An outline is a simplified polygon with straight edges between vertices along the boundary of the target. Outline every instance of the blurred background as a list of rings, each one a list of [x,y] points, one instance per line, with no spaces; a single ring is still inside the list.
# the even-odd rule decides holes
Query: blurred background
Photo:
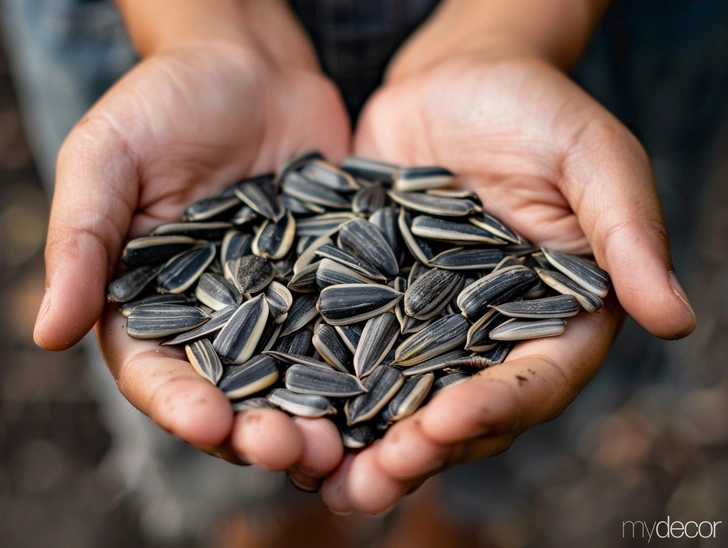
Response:
[[[728,214],[727,33],[709,38],[704,21],[681,20],[694,33],[692,42],[673,41],[639,55],[635,35],[648,42],[655,26],[644,25],[637,34],[615,15],[598,35],[575,76],[641,137],[651,155],[673,243],[677,272],[695,308],[699,327],[686,341],[657,342],[629,320],[604,369],[560,419],[526,433],[507,454],[472,466],[458,468],[433,480],[383,518],[332,516],[313,495],[298,494],[280,475],[261,473],[243,475],[247,502],[219,501],[201,518],[196,514],[209,498],[211,475],[186,475],[184,496],[202,501],[199,506],[182,506],[173,512],[158,499],[144,495],[128,477],[129,450],[118,452],[99,406],[98,374],[88,371],[89,353],[83,345],[54,355],[34,347],[31,332],[43,291],[43,251],[49,199],[41,184],[18,105],[17,84],[4,51],[0,51],[0,547],[68,546],[79,547],[296,546],[499,547],[507,548],[645,546],[646,538],[623,538],[623,521],[643,520],[649,525],[661,520],[723,521],[715,541],[672,540],[662,546],[728,546]],[[601,55],[615,36],[628,37],[618,49],[618,79],[599,71],[588,61]],[[178,441],[162,434],[175,460],[186,459]],[[119,420],[144,421],[127,403]],[[621,90],[608,85],[618,80]]]

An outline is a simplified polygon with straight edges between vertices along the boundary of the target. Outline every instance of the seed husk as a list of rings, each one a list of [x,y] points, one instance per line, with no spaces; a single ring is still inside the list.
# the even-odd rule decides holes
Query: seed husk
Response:
[[[252,250],[253,254],[273,260],[280,260],[289,252],[293,243],[295,234],[295,220],[292,213],[289,211],[276,222],[269,219],[264,222],[259,229],[252,243]]]
[[[469,328],[465,345],[465,350],[476,350],[476,348],[490,347],[495,343],[489,339],[489,333],[496,327],[508,319],[505,315],[501,314],[498,310],[491,308]]]
[[[158,275],[164,267],[164,265],[145,265],[131,270],[119,278],[110,283],[108,289],[107,298],[109,302],[124,303],[130,301],[139,295]]]
[[[239,209],[231,219],[232,224],[237,227],[241,227],[257,219],[258,215],[253,209],[246,205],[245,205]]]
[[[397,258],[383,235],[376,226],[364,219],[358,218],[347,223],[339,229],[339,246],[346,251],[372,265],[379,271],[391,277],[397,275],[399,268]]]
[[[354,373],[353,358],[353,354],[341,339],[334,328],[328,324],[322,323],[315,329],[312,341],[313,345],[324,360],[337,370],[348,373]]]
[[[344,408],[347,424],[351,426],[371,419],[384,408],[396,394],[404,382],[404,378],[399,370],[386,364],[376,368],[365,382],[368,392],[347,401]]]
[[[234,282],[239,291],[243,294],[252,294],[264,290],[275,277],[275,272],[273,266],[267,259],[253,255],[243,255],[235,262]]]
[[[484,229],[508,242],[515,244],[520,244],[525,243],[523,239],[511,229],[495,217],[482,210],[479,215],[471,217],[469,221],[473,224]]]
[[[410,215],[406,212],[405,208],[401,208],[398,220],[398,226],[403,240],[413,257],[422,264],[429,264],[430,260],[434,258],[435,254],[427,242],[417,237],[412,233],[410,228],[412,223]]]
[[[338,325],[361,322],[392,309],[403,296],[403,294],[387,286],[366,284],[341,284],[327,287],[321,291],[316,307],[325,320],[332,325]]]
[[[278,352],[279,351],[266,351],[265,353],[286,364],[292,365],[294,364],[303,365],[328,369],[333,369],[330,365],[316,358],[305,355],[294,354]]]
[[[334,209],[349,209],[351,205],[349,201],[334,191],[316,182],[310,180],[299,173],[295,172],[291,172],[282,181],[282,188],[285,193],[294,197],[304,202],[308,202]]]
[[[316,285],[321,290],[331,285],[350,284],[358,283],[369,284],[375,283],[374,280],[363,275],[345,265],[327,258],[321,260],[315,275]]]
[[[591,262],[576,255],[550,250],[545,248],[541,248],[544,255],[554,268],[560,271],[575,282],[580,286],[601,298],[606,297],[610,283],[608,273]]]
[[[421,167],[401,168],[396,171],[394,178],[394,186],[397,191],[406,192],[443,188],[448,187],[456,177],[451,171],[445,168],[437,166],[423,166]]]
[[[184,221],[206,221],[233,211],[240,207],[240,200],[234,196],[221,196],[199,200],[189,205],[185,210],[183,214]]]
[[[234,364],[241,364],[250,359],[263,333],[269,315],[268,304],[263,295],[259,295],[253,299],[244,302],[231,317],[215,338],[213,342],[213,346],[222,359]]]
[[[562,334],[566,328],[566,323],[563,319],[557,318],[552,318],[540,320],[529,320],[513,318],[500,325],[491,331],[489,335],[490,339],[497,341],[514,341],[527,340],[554,336]]]
[[[195,296],[197,300],[214,310],[218,311],[230,306],[238,306],[242,300],[242,296],[233,283],[218,275],[207,272],[201,275],[198,283],[195,289]]]
[[[287,389],[300,394],[311,394],[329,397],[336,397],[343,398],[355,396],[363,393],[367,390],[355,376],[337,371],[329,367],[320,367],[309,365],[294,364],[286,370],[285,385]]]
[[[174,222],[164,223],[158,226],[151,232],[151,236],[161,236],[172,235],[187,236],[193,238],[214,241],[221,240],[227,231],[232,227],[232,223],[219,221],[206,221],[202,222]]]
[[[283,323],[287,318],[288,313],[293,303],[293,298],[288,288],[276,281],[271,281],[265,291],[265,296],[268,303],[271,316],[276,323]]]
[[[216,333],[221,330],[237,309],[237,306],[230,306],[226,308],[212,313],[209,320],[197,327],[181,333],[174,338],[163,341],[160,345],[167,345],[171,346],[175,345],[184,344]]]
[[[536,282],[538,277],[534,271],[524,266],[518,265],[495,271],[465,288],[457,298],[457,305],[466,317],[472,321],[476,321],[487,312],[487,304],[499,304],[516,299],[528,291]]]
[[[297,221],[297,236],[316,236],[329,235],[337,231],[342,225],[357,217],[354,213],[345,213],[327,213],[307,218],[302,218]]]
[[[271,195],[265,188],[266,185],[272,185],[272,180],[268,175],[260,176],[238,183],[234,188],[235,195],[255,212],[275,222],[279,220],[285,215],[285,211],[279,200]]]
[[[344,250],[338,248],[331,245],[325,244],[315,250],[314,254],[320,257],[330,259],[346,266],[352,269],[366,277],[376,281],[385,281],[386,279],[374,266]]]
[[[422,404],[428,395],[436,378],[433,373],[427,373],[416,377],[407,378],[397,393],[392,399],[387,407],[382,413],[384,421],[391,423],[401,420],[413,414]]]
[[[395,256],[401,262],[404,251],[404,245],[398,225],[398,219],[399,213],[398,209],[391,207],[382,207],[371,215],[369,222],[378,228],[387,241]]]
[[[300,329],[286,336],[280,336],[275,347],[276,352],[309,356],[312,349],[312,338],[313,334],[310,329]]]
[[[425,194],[410,192],[389,191],[388,194],[391,199],[406,208],[426,214],[444,217],[464,217],[483,210],[480,206],[471,200],[455,198],[450,198]]]
[[[420,277],[407,289],[404,299],[404,310],[407,315],[418,320],[428,320],[438,315],[459,292],[463,284],[464,276],[457,272],[433,268]]]
[[[344,343],[353,354],[355,352],[362,334],[363,326],[360,324],[352,323],[354,324],[340,325],[335,325],[334,327]]]
[[[389,311],[368,320],[365,325],[353,358],[354,371],[359,378],[363,378],[371,373],[376,367],[380,365],[395,343],[399,334],[399,323],[395,315]]]
[[[430,398],[440,391],[444,389],[466,381],[470,379],[471,375],[459,372],[454,372],[438,378],[433,383],[429,396]]]
[[[370,180],[385,182],[391,182],[395,173],[400,167],[393,164],[361,157],[353,156],[349,156],[341,163],[341,169],[355,176],[364,178]]]
[[[353,176],[334,165],[324,160],[314,160],[309,162],[301,169],[300,174],[307,179],[321,185],[338,192],[356,191],[360,188]]]
[[[132,337],[140,339],[147,339],[160,338],[190,330],[201,325],[210,319],[210,315],[196,307],[176,304],[148,304],[135,307],[127,319],[126,329],[128,334]]]
[[[356,450],[367,446],[374,442],[377,436],[376,430],[369,423],[362,423],[352,426],[342,425],[339,427],[342,438],[342,443],[347,448]]]
[[[134,239],[128,242],[124,249],[122,256],[122,261],[127,267],[132,268],[152,264],[157,264],[164,263],[173,257],[201,243],[196,239],[185,236],[148,236]]]
[[[120,308],[122,316],[127,318],[136,307],[147,304],[167,304],[190,305],[194,305],[195,300],[192,296],[185,294],[153,294],[138,299],[122,303]]]
[[[318,287],[317,280],[317,271],[322,261],[316,261],[306,266],[293,275],[287,286],[290,290],[301,293],[317,291]]]
[[[357,191],[352,200],[352,208],[355,213],[362,215],[370,215],[383,208],[386,202],[386,194],[384,189],[381,185],[377,185],[368,188],[364,188]]]
[[[262,354],[253,357],[247,361],[238,365],[233,365],[225,367],[219,386],[229,399],[236,399],[257,393],[273,385],[279,379],[279,372],[275,360],[269,356]]]
[[[559,295],[553,297],[511,302],[492,306],[499,312],[506,316],[514,318],[528,318],[532,319],[547,318],[564,318],[574,316],[579,312],[579,304],[576,298],[571,295]]]
[[[454,349],[465,342],[470,323],[464,316],[457,314],[442,317],[407,339],[397,348],[392,365],[407,366],[414,365]]]
[[[471,248],[458,247],[444,251],[434,257],[430,261],[430,265],[439,268],[449,270],[478,270],[493,269],[504,257],[504,253],[499,249]]]
[[[299,394],[283,388],[275,389],[267,396],[268,400],[276,406],[293,415],[310,418],[317,418],[336,414],[337,410],[331,402],[324,396],[308,394]]]
[[[283,325],[281,336],[285,336],[302,328],[308,323],[316,317],[317,310],[316,305],[318,298],[318,294],[314,293],[301,293],[296,296],[288,313],[288,317]]]
[[[281,181],[286,178],[287,175],[292,172],[298,171],[308,163],[312,161],[321,160],[325,160],[325,158],[318,150],[309,150],[296,157],[294,157],[281,167],[278,173],[277,180]]]
[[[252,236],[235,230],[229,230],[223,238],[220,251],[220,260],[223,265],[229,261],[236,261],[242,256],[251,254],[252,240]]]
[[[192,286],[214,259],[216,252],[215,244],[207,243],[206,244],[181,253],[168,261],[157,277],[156,282],[157,290],[162,293],[182,293]]]
[[[223,371],[223,367],[221,362],[210,341],[206,339],[201,339],[185,346],[185,352],[189,361],[197,373],[212,383],[216,385],[222,377]]]
[[[297,249],[298,256],[292,270],[295,274],[315,260],[315,251],[324,245],[333,245],[333,242],[328,235],[318,237],[312,236],[301,238],[299,240],[299,245],[307,239],[311,239],[303,249]]]
[[[601,310],[603,303],[600,298],[577,284],[565,275],[558,271],[536,267],[535,270],[539,277],[545,284],[561,294],[573,295],[584,309],[588,312],[592,313]]]
[[[465,244],[477,244],[504,245],[506,241],[496,236],[490,232],[472,224],[468,224],[444,219],[440,219],[426,215],[420,215],[415,217],[410,228],[413,235],[423,238],[456,244],[460,245]]]
[[[406,367],[403,371],[403,375],[406,377],[422,375],[429,372],[441,370],[449,366],[456,361],[470,355],[471,353],[465,350],[457,349],[445,353],[412,366]]]

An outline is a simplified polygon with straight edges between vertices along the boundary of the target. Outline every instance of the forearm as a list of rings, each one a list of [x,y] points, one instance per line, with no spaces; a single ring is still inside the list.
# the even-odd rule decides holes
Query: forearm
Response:
[[[609,0],[444,0],[428,21],[405,45],[390,65],[387,77],[388,81],[398,81],[432,67],[453,56],[480,55],[489,57],[522,56],[533,56],[542,58],[565,70],[578,60],[596,25],[609,4]]]
[[[140,54],[144,57],[159,51],[195,41],[231,42],[253,48],[268,55],[277,61],[287,64],[299,64],[318,67],[314,51],[303,29],[290,10],[285,0],[114,0],[123,16],[130,36]]]

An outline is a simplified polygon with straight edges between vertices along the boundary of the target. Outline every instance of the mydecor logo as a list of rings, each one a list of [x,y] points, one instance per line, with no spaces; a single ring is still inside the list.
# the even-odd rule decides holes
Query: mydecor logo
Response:
[[[716,538],[718,531],[718,527],[723,521],[700,521],[702,522],[690,521],[684,522],[676,520],[672,521],[669,515],[665,521],[659,521],[649,524],[644,521],[622,521],[622,538],[646,538],[648,543],[655,537],[660,539],[673,538],[677,539],[685,537],[691,539],[699,537],[703,539]]]

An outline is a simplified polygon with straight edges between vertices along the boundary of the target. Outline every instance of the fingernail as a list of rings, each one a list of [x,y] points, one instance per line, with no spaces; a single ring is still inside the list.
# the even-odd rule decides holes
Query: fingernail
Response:
[[[322,481],[321,479],[312,477],[304,474],[293,471],[290,471],[288,475],[291,482],[296,488],[307,493],[315,493],[319,491]]]
[[[668,276],[669,282],[672,289],[675,294],[684,304],[689,310],[693,317],[694,322],[695,320],[695,314],[693,309],[689,302],[688,298],[677,278],[674,271],[669,271]]]
[[[51,301],[51,288],[47,287],[44,291],[44,296],[42,300],[38,315],[36,320],[34,329],[36,336],[40,327],[42,327],[45,315],[46,315],[50,307]]]
[[[353,510],[345,511],[340,511],[329,509],[330,512],[335,515],[340,516],[348,516],[353,514],[354,512]]]

